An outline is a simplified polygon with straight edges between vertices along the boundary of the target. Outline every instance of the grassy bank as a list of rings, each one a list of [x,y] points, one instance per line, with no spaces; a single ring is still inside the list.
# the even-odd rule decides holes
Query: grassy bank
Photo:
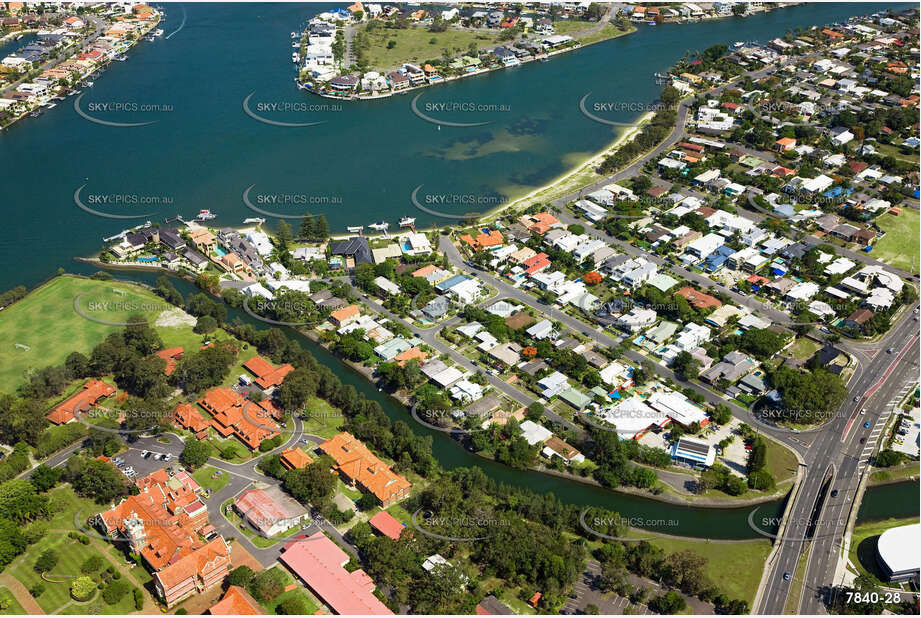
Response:
[[[878,585],[883,585],[888,583],[879,568],[876,561],[877,549],[877,541],[880,535],[885,531],[892,528],[918,522],[918,518],[907,518],[903,519],[890,519],[862,524],[856,526],[852,535],[848,559],[860,574],[869,576]]]
[[[876,221],[882,229],[886,231],[886,235],[874,248],[871,255],[894,266],[909,270],[915,270],[919,263],[919,242],[921,242],[921,212],[905,206],[900,215],[885,214],[880,216]]]

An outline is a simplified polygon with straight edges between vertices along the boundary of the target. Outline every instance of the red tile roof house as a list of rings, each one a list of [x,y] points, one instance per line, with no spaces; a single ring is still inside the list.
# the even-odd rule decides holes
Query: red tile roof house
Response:
[[[57,405],[53,410],[46,414],[46,418],[53,424],[60,425],[71,422],[76,419],[75,413],[85,413],[100,400],[114,393],[116,389],[111,385],[96,379],[90,379],[81,390],[63,402]]]
[[[392,612],[372,593],[376,586],[369,576],[361,569],[349,573],[343,566],[349,562],[349,555],[321,532],[317,532],[311,536],[300,538],[286,545],[280,557],[280,561],[299,577],[312,592],[335,613],[341,615],[392,615]]]
[[[369,524],[372,528],[380,533],[389,537],[394,540],[399,540],[401,534],[406,526],[400,522],[391,515],[385,511],[380,511],[369,519]]]
[[[255,356],[243,364],[243,367],[252,373],[255,377],[254,381],[261,389],[265,390],[281,384],[284,378],[289,372],[293,371],[293,366],[287,363],[276,368],[268,361],[260,356]]]
[[[166,365],[164,371],[167,376],[170,376],[176,369],[178,360],[182,358],[184,351],[183,347],[179,346],[178,347],[168,348],[155,353],[156,356],[166,361]]]
[[[266,613],[252,597],[247,593],[245,589],[239,586],[230,585],[221,600],[206,611],[210,615],[262,615]]]

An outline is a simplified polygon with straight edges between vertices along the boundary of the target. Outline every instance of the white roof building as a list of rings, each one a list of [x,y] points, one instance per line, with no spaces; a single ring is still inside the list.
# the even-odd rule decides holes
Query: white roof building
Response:
[[[402,291],[400,287],[391,281],[387,279],[382,276],[379,276],[374,279],[374,283],[386,293],[390,295],[398,295],[402,293]]]
[[[694,405],[683,395],[674,391],[659,391],[652,394],[647,400],[647,404],[655,410],[663,413],[676,422],[686,427],[696,422],[702,424],[708,418],[703,410]]]
[[[668,420],[667,415],[650,407],[638,396],[633,396],[614,405],[598,411],[596,415],[600,419],[615,426],[618,436],[622,439],[635,439],[652,426],[664,426]]]
[[[542,389],[542,396],[547,399],[548,399],[558,394],[569,387],[568,380],[565,375],[557,371],[541,379],[537,383]]]
[[[549,439],[553,435],[551,431],[540,425],[529,420],[527,420],[521,423],[520,427],[522,431],[522,437],[532,446],[536,444],[541,443]]]

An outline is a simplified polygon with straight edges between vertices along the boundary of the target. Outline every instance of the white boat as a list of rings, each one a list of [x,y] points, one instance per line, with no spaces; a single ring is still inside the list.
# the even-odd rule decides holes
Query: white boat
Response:
[[[94,82],[92,81],[87,81],[86,83],[85,81],[85,86],[88,87],[92,87],[94,84]]]
[[[386,231],[389,227],[389,223],[382,221],[371,224],[369,224],[368,228],[378,231]]]
[[[415,222],[415,218],[404,216],[399,221],[399,227],[412,227]]]
[[[265,218],[247,218],[242,222],[245,224],[252,224],[261,225],[265,223]]]
[[[17,41],[22,39],[24,35],[20,34],[21,35],[17,36],[15,40]]]
[[[207,209],[201,209],[195,219],[196,220],[201,221],[214,219],[217,215],[213,213]]]
[[[164,34],[164,30],[160,29],[156,29],[158,30],[155,30],[154,35],[155,37],[159,37],[163,35]]]
[[[292,42],[292,48],[298,48],[300,47],[300,43],[296,41],[294,42]]]
[[[293,52],[295,53],[292,53],[292,62],[294,63],[298,63],[299,61],[299,55],[297,52]]]
[[[347,226],[346,230],[350,233],[356,233],[361,234],[363,230],[363,226]]]
[[[298,33],[296,32],[291,32],[290,35],[292,39],[298,37]]]

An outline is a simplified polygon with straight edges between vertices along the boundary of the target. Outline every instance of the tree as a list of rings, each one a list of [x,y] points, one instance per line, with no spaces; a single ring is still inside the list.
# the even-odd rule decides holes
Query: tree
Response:
[[[226,589],[231,586],[237,586],[245,588],[248,588],[256,573],[248,566],[242,565],[235,568],[226,575],[222,583],[223,588]]]
[[[287,598],[276,607],[276,613],[284,615],[305,615],[309,613],[310,608],[302,595],[298,595]]]
[[[75,600],[83,602],[89,600],[95,592],[97,587],[94,581],[89,576],[81,576],[74,580],[71,586],[71,595]]]
[[[200,334],[207,334],[212,332],[218,328],[218,324],[214,317],[207,315],[198,318],[193,332]]]
[[[315,374],[303,368],[298,368],[286,375],[278,390],[278,400],[284,410],[297,410],[302,409],[309,399],[316,395],[317,387],[317,382]]]
[[[194,469],[204,465],[210,457],[212,453],[212,446],[207,442],[201,441],[197,440],[188,440],[180,456],[180,461],[184,464]]]
[[[326,240],[330,234],[330,228],[325,215],[319,215],[316,220],[314,236],[315,240]]]
[[[255,575],[250,586],[250,592],[257,601],[264,602],[268,602],[274,599],[284,591],[285,585],[285,577],[282,571],[278,568],[271,568],[262,571]]]
[[[681,351],[675,358],[673,362],[673,368],[680,379],[685,381],[698,377],[700,366],[700,362],[696,359],[687,351]]]
[[[293,240],[291,228],[289,224],[284,220],[280,220],[277,227],[275,238],[277,248],[282,252],[287,252],[289,247]]]
[[[299,237],[307,239],[313,239],[315,232],[315,218],[307,212],[302,219],[299,230]]]
[[[283,482],[285,490],[301,503],[321,503],[331,495],[336,485],[336,477],[329,473],[329,465],[325,462],[318,460],[301,469],[294,469],[285,474]]]
[[[658,596],[650,600],[649,607],[658,613],[663,614],[676,614],[686,608],[686,602],[682,596],[677,592],[673,590]]]
[[[56,486],[61,476],[61,470],[57,468],[53,468],[44,463],[35,468],[29,480],[38,492],[44,492]]]
[[[36,561],[33,567],[34,570],[39,573],[49,572],[58,564],[58,554],[53,550],[49,549],[42,552]]]

